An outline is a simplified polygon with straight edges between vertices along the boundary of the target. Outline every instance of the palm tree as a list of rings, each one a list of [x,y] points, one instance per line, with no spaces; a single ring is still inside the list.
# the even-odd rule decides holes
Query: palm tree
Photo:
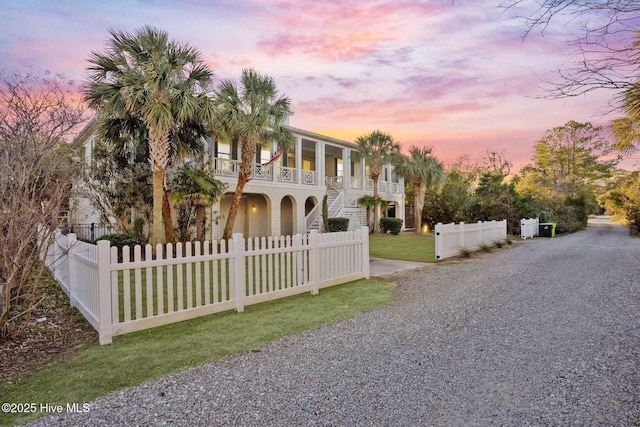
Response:
[[[146,25],[132,34],[110,29],[111,38],[108,42],[106,53],[93,52],[89,60],[89,80],[84,89],[84,97],[91,108],[97,110],[99,121],[128,115],[141,118],[148,132],[149,159],[153,175],[153,210],[152,243],[161,243],[165,241],[162,210],[165,187],[165,173],[170,160],[171,148],[170,134],[176,125],[190,121],[212,123],[215,107],[208,95],[214,73],[203,63],[201,55],[197,49],[170,40],[167,33]]]
[[[195,169],[187,165],[179,169],[175,187],[172,193],[172,198],[175,203],[179,205],[189,205],[193,206],[195,210],[196,230],[196,239],[201,242],[205,240],[205,229],[206,223],[205,212],[205,208],[214,203],[222,197],[225,185],[221,181],[214,179],[205,169]]]
[[[289,97],[279,96],[273,79],[267,75],[262,75],[251,69],[243,69],[240,87],[230,80],[222,82],[216,92],[216,102],[219,107],[219,111],[216,117],[216,127],[215,132],[218,139],[238,145],[241,151],[241,161],[238,174],[238,178],[222,238],[228,240],[231,236],[239,204],[244,187],[250,178],[258,147],[275,142],[284,154],[293,143],[293,135],[285,125],[286,117],[291,114]]]
[[[367,226],[371,231],[371,218],[370,213],[372,209],[380,202],[371,195],[364,195],[358,199],[358,203],[366,208],[366,220]]]
[[[445,175],[443,165],[439,162],[431,155],[433,147],[420,147],[412,146],[409,150],[409,158],[404,157],[404,161],[396,166],[396,172],[412,183],[414,199],[414,232],[421,233],[422,218],[422,214],[424,206],[426,190],[435,184],[443,181]]]
[[[135,163],[137,157],[143,157],[145,162],[149,157],[149,140],[147,127],[141,118],[133,116],[125,112],[120,112],[122,116],[104,115],[98,124],[97,133],[99,137],[117,157]],[[202,122],[188,121],[176,124],[169,134],[171,143],[169,157],[171,161],[189,156],[201,156],[203,149],[202,138],[209,136],[209,131]],[[165,184],[162,207],[162,213],[166,242],[176,243],[171,210],[169,191]]]
[[[623,95],[623,109],[625,117],[614,120],[611,126],[615,141],[614,148],[620,151],[624,154],[630,154],[637,150],[640,145],[640,82],[627,88]]]
[[[376,130],[367,135],[361,136],[356,139],[357,148],[352,154],[353,160],[364,159],[369,165],[371,177],[374,185],[373,194],[374,199],[378,201],[378,181],[384,165],[390,162],[395,164],[400,152],[400,148],[399,144],[395,143],[391,135]],[[380,204],[376,203],[374,210],[374,232],[379,233]]]

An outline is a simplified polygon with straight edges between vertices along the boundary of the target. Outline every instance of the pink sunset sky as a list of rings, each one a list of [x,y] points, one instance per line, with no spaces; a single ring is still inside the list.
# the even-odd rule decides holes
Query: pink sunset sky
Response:
[[[280,91],[291,98],[294,111],[292,126],[348,140],[378,128],[393,135],[405,150],[412,145],[433,145],[435,156],[446,163],[466,154],[473,161],[479,160],[488,150],[501,152],[519,168],[531,160],[534,144],[546,130],[573,120],[605,126],[615,116],[604,114],[612,92],[592,92],[585,97],[557,100],[540,99],[542,80],[555,77],[555,71],[571,62],[572,47],[566,42],[579,31],[575,22],[558,22],[543,34],[534,31],[523,42],[524,22],[498,7],[501,0],[359,1],[278,0],[100,1],[32,1],[5,2],[0,12],[0,68],[10,72],[26,66],[62,74],[80,84],[86,77],[87,59],[91,51],[104,51],[109,28],[132,31],[146,24],[166,30],[172,38],[198,48],[219,79],[238,78],[243,67],[251,67],[274,78]]]

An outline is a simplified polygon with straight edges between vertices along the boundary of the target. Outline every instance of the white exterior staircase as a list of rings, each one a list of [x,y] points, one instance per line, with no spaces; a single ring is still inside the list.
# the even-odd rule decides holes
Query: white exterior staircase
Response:
[[[327,186],[327,193],[328,215],[329,218],[334,218],[339,216],[343,208],[343,193],[338,191],[331,186]],[[319,202],[314,208],[305,218],[306,230],[308,232],[312,230],[322,231],[322,202]]]

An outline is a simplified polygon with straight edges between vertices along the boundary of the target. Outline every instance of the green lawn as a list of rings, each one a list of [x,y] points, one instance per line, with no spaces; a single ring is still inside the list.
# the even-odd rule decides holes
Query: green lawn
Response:
[[[323,289],[318,296],[304,294],[256,305],[246,307],[244,313],[226,312],[121,336],[114,337],[113,345],[101,346],[95,343],[75,354],[30,374],[3,383],[0,387],[0,394],[3,402],[22,403],[26,402],[47,403],[64,406],[68,403],[83,403],[110,393],[195,366],[219,359],[225,356],[260,346],[272,341],[348,317],[390,303],[393,289],[389,283],[378,280],[360,280],[346,284]],[[31,419],[34,415],[9,414],[0,412],[0,425],[9,425]]]
[[[435,238],[430,235],[407,233],[402,233],[398,235],[384,234],[374,234],[370,235],[370,256],[375,257],[410,261],[421,262],[436,262],[435,255]]]

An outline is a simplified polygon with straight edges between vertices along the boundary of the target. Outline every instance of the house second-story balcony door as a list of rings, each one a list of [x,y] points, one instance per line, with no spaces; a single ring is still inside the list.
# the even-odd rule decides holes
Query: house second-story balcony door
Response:
[[[232,144],[216,141],[213,145],[213,158],[214,172],[216,175],[237,176],[238,172],[238,161],[237,144]]]
[[[272,180],[272,171],[275,165],[271,164],[271,159],[272,155],[270,146],[263,146],[256,150],[256,156],[251,179],[266,180]]]

